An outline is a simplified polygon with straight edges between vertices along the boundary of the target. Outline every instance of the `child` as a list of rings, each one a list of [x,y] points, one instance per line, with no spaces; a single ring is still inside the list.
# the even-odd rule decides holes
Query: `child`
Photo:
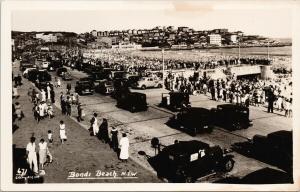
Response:
[[[49,143],[52,143],[53,141],[52,135],[52,131],[50,130],[48,130],[48,139]]]
[[[60,121],[60,137],[62,145],[63,144],[65,140],[66,142],[67,138],[65,130],[65,125],[63,121]]]

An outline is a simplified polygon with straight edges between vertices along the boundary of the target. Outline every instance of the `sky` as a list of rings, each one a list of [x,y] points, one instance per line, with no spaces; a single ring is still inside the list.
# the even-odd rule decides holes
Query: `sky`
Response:
[[[171,25],[176,27],[181,26],[185,26],[193,28],[197,30],[209,30],[217,28],[228,28],[230,32],[240,30],[249,35],[260,35],[268,37],[281,38],[288,38],[292,37],[292,11],[288,8],[284,7],[266,8],[262,7],[256,8],[244,6],[241,8],[216,7],[208,3],[204,4],[182,3],[158,3],[148,4],[129,2],[116,6],[112,5],[110,6],[98,4],[90,9],[84,7],[81,9],[73,9],[71,10],[67,8],[36,10],[25,9],[12,11],[12,30],[21,31],[66,31],[80,33],[89,32],[94,29],[99,31],[110,30],[137,29],[149,29],[158,26],[167,26]]]

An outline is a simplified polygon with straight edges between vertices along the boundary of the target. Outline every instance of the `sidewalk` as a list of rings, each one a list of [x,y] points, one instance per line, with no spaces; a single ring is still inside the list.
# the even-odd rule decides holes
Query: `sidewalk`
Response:
[[[22,121],[16,120],[16,124],[19,128],[13,133],[13,143],[17,149],[23,152],[33,133],[36,138],[36,145],[38,145],[40,139],[43,138],[47,141],[47,131],[52,130],[54,142],[48,145],[49,149],[53,157],[53,163],[52,163],[45,167],[44,183],[85,183],[92,182],[97,183],[116,182],[120,183],[135,182],[161,182],[154,174],[138,165],[130,159],[127,163],[122,163],[118,158],[115,152],[113,152],[107,144],[104,144],[95,137],[91,137],[87,131],[76,122],[67,116],[63,116],[58,108],[54,106],[54,111],[56,116],[52,119],[47,118],[38,123],[34,119],[32,109],[33,106],[28,97],[27,92],[32,83],[23,78],[23,85],[19,89],[20,98],[12,100],[14,104],[17,100],[21,104],[25,117]],[[129,171],[133,173],[137,172],[137,178],[103,178],[104,177],[93,179],[66,179],[71,174],[68,172],[84,173],[88,172],[91,173],[91,177],[95,177],[95,172],[98,170],[103,172],[116,171],[119,177],[122,172]],[[66,134],[69,140],[63,144],[60,143],[59,134],[59,123],[60,119],[64,121],[66,125]],[[17,75],[18,70],[18,66],[13,66],[13,70]],[[16,158],[19,160],[22,158],[18,157]]]

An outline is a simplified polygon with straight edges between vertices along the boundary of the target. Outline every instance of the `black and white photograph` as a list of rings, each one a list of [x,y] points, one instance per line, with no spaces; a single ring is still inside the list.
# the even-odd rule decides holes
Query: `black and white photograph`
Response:
[[[3,1],[1,10],[1,179],[6,185],[0,189],[39,190],[50,190],[44,184],[56,190],[103,190],[102,185],[107,184],[105,190],[202,190],[206,189],[223,190],[299,190],[299,168],[297,161],[299,138],[299,124],[296,120],[299,94],[295,88],[299,61],[299,19],[300,1],[99,1],[29,1],[25,3],[18,1]],[[58,188],[57,184],[65,184],[66,188]]]

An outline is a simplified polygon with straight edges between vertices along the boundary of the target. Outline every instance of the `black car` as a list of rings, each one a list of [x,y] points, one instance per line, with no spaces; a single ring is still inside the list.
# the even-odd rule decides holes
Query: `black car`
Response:
[[[211,111],[207,109],[203,108],[189,107],[183,109],[178,113],[173,116],[168,120],[167,125],[181,130],[181,129],[189,133],[194,136],[198,133],[208,132],[208,133],[212,132],[213,128],[213,123],[211,117]]]
[[[117,99],[122,95],[120,94],[128,93],[130,92],[128,84],[127,79],[114,79],[113,82],[113,87],[114,89],[112,93],[111,94],[112,97],[116,99]]]
[[[160,104],[161,107],[164,107],[169,109],[173,111],[178,111],[182,108],[186,107],[190,105],[189,96],[189,94],[188,93],[174,92],[171,92],[167,93],[162,93],[162,100]]]
[[[135,75],[131,75],[127,77],[128,85],[130,87],[136,86],[137,82],[140,80],[141,76]]]
[[[51,76],[47,71],[43,70],[39,70],[35,69],[37,70],[32,70],[28,71],[28,80],[35,83],[36,82],[43,82],[50,81],[52,80]]]
[[[80,79],[80,80],[76,82],[75,88],[75,92],[76,92],[80,95],[89,94],[93,94],[95,89],[94,86],[93,80],[92,82],[89,78],[84,78]]]
[[[218,146],[214,146],[210,147],[209,144],[196,140],[192,140],[190,141],[180,141],[173,144],[165,147],[155,156],[148,159],[151,166],[156,170],[158,177],[167,179],[172,182],[195,182],[198,178],[203,177],[212,173],[221,172],[228,172],[233,169],[234,165],[233,155],[227,150],[223,150]],[[156,145],[160,146],[159,142],[157,142]]]
[[[218,105],[216,109],[214,107],[212,110],[213,120],[217,126],[223,127],[231,131],[236,130],[245,129],[251,126],[252,126],[252,121],[249,120],[249,108],[243,106],[231,104],[225,104],[221,105]]]
[[[59,68],[63,67],[62,62],[58,60],[52,60],[48,66],[47,70],[50,71],[55,71]]]
[[[131,111],[129,112],[145,111],[149,108],[148,107],[146,99],[146,94],[134,92],[129,92],[127,93],[122,93],[117,99],[117,107],[125,109]]]
[[[88,74],[91,74],[95,72],[100,72],[102,68],[101,66],[89,65],[88,66],[84,68],[84,72]]]
[[[105,94],[110,94],[114,91],[113,82],[108,80],[101,80],[103,81],[98,81],[95,87],[95,91],[98,93]]]
[[[62,77],[64,73],[66,73],[68,71],[67,68],[63,67],[59,68],[58,68],[56,72],[57,74],[57,76]]]
[[[282,131],[277,131],[269,134],[265,136],[261,135],[257,135],[253,136],[253,138],[246,142],[237,143],[233,144],[232,148],[236,151],[244,155],[249,156],[256,159],[278,167],[288,172],[288,173],[292,173],[293,157],[293,146],[292,131],[280,130]]]

